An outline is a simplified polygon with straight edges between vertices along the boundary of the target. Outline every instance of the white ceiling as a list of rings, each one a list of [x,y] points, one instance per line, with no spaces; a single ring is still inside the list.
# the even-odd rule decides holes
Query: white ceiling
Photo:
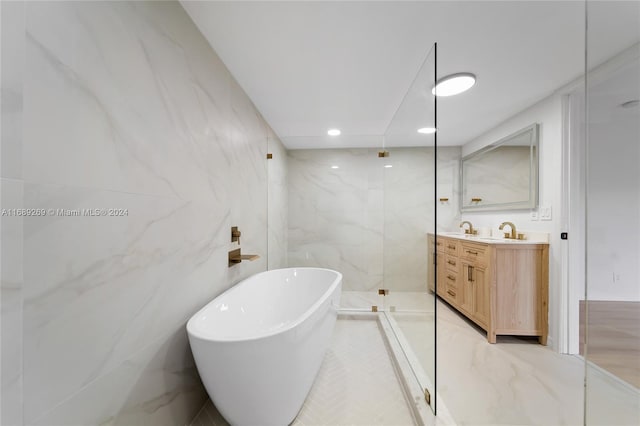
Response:
[[[254,2],[182,1],[183,6],[288,149],[377,146],[433,43],[438,42],[437,67],[438,76],[459,72],[471,72],[477,74],[477,83],[470,91],[454,97],[438,99],[438,145],[461,145],[483,133],[581,75],[584,67],[584,1],[543,1],[521,2],[454,1],[288,2]],[[589,64],[598,64],[640,40],[640,2],[589,2],[590,29],[589,38]],[[342,136],[331,138],[326,135],[327,128],[341,128]]]

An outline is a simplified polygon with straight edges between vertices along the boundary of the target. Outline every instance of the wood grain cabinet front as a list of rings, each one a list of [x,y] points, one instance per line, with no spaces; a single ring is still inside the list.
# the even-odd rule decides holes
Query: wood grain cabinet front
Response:
[[[548,243],[488,243],[465,241],[453,238],[428,234],[429,259],[431,263],[429,277],[429,287],[433,292],[437,288],[436,294],[487,332],[487,338],[490,343],[496,343],[496,335],[525,335],[538,336],[540,344],[546,345],[548,330]]]

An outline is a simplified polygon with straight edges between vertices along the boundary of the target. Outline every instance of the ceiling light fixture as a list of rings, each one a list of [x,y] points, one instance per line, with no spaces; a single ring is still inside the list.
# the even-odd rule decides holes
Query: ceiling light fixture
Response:
[[[425,127],[417,130],[418,133],[425,134],[432,134],[436,132],[436,128],[432,127]]]
[[[339,169],[339,166],[335,165],[331,166],[332,169]]]
[[[391,168],[394,166],[390,164],[388,164],[383,166],[386,168]]]
[[[444,77],[438,80],[432,90],[432,94],[441,97],[452,96],[463,92],[471,88],[475,84],[476,78],[474,74],[470,73],[456,73]]]
[[[341,134],[341,131],[338,129],[329,129],[327,133],[330,136],[337,136]]]

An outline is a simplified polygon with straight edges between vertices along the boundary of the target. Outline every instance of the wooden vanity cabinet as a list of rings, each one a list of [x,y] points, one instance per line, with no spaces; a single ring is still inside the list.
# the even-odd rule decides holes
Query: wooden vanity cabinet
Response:
[[[432,266],[429,276],[429,288],[434,291],[437,277],[437,295],[486,331],[489,343],[496,343],[496,335],[527,335],[538,336],[541,344],[546,345],[548,330],[548,244],[538,243],[485,243],[454,238],[438,236],[437,243],[433,235],[429,233],[429,256]]]

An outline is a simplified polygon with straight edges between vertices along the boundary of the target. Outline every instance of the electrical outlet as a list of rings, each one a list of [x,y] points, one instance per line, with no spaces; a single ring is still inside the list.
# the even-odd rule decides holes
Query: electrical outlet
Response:
[[[536,210],[532,210],[530,213],[530,220],[533,221],[538,221],[538,211]]]
[[[539,211],[539,217],[541,221],[548,221],[552,220],[552,211],[551,206],[540,206]]]

